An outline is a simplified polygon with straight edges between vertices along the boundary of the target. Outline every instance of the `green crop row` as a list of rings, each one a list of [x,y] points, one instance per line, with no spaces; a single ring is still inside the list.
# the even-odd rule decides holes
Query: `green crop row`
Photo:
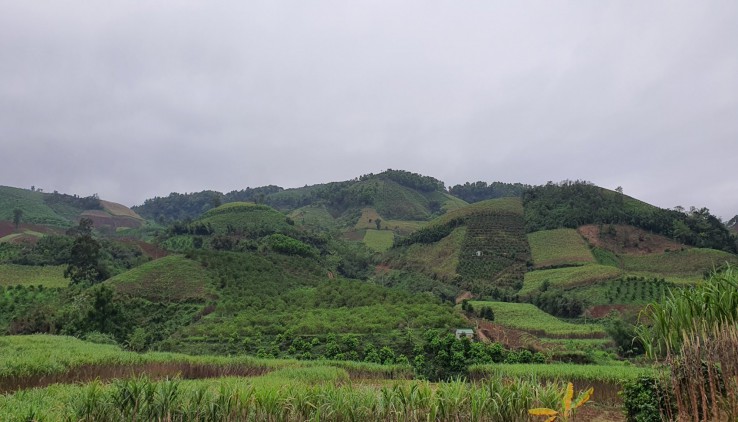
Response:
[[[523,295],[534,293],[535,291],[543,289],[545,283],[546,287],[561,288],[572,287],[593,284],[598,282],[615,278],[621,275],[622,271],[614,267],[596,264],[590,264],[581,266],[532,271],[525,274],[523,287],[519,293]]]
[[[542,267],[566,264],[578,264],[596,262],[588,246],[582,237],[573,229],[556,229],[554,230],[539,231],[528,235],[528,240],[530,245],[533,262],[536,267]]]
[[[166,380],[157,382],[144,378],[117,381],[108,385],[96,382],[83,386],[57,386],[0,397],[0,417],[4,420],[84,420],[107,421],[152,420],[187,421],[275,421],[279,420],[302,421],[314,420],[337,421],[457,421],[461,420],[518,422],[529,420],[528,409],[539,407],[558,408],[564,389],[560,383],[540,384],[534,380],[524,379],[508,382],[489,380],[478,383],[455,381],[436,384],[421,381],[358,384],[348,383],[347,373],[331,368],[317,368],[278,371],[259,378],[230,378],[194,381]]]
[[[581,324],[566,322],[544,312],[532,304],[524,303],[491,302],[487,301],[470,301],[469,303],[476,309],[487,307],[491,308],[495,316],[495,323],[511,328],[527,331],[545,337],[595,338],[604,337],[605,333],[603,327],[598,324]]]

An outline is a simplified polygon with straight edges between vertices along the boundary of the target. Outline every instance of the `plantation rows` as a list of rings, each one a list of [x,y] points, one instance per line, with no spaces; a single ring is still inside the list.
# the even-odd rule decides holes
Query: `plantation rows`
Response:
[[[462,288],[485,295],[489,295],[498,290],[518,290],[522,287],[525,271],[531,258],[530,251],[525,233],[523,220],[519,215],[487,213],[472,214],[467,219],[467,233],[462,245],[457,272],[462,276]]]
[[[608,303],[647,303],[660,300],[664,297],[668,290],[675,286],[671,283],[667,282],[663,279],[647,279],[643,277],[637,277],[629,276],[605,283],[606,288],[605,297]]]

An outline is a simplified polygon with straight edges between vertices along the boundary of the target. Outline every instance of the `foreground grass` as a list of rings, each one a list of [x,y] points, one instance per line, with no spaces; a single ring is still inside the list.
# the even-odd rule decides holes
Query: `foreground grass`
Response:
[[[0,420],[84,420],[107,421],[151,420],[194,421],[248,421],[283,420],[298,421],[315,420],[338,421],[400,421],[453,420],[528,421],[527,410],[534,407],[555,407],[562,398],[562,385],[557,383],[543,385],[529,378],[512,381],[490,380],[477,383],[458,381],[434,384],[422,381],[352,383],[344,370],[327,367],[281,369],[261,377],[190,381],[170,380],[155,382],[142,378],[105,384],[95,382],[85,385],[65,385],[20,392],[0,397]]]
[[[48,288],[68,287],[70,281],[64,278],[65,265],[57,266],[29,266],[10,264],[0,264],[0,286],[29,285],[41,285]]]
[[[532,304],[524,303],[491,302],[487,301],[470,301],[469,303],[477,310],[488,307],[493,310],[495,317],[495,323],[511,328],[527,331],[542,337],[565,338],[597,338],[606,336],[603,327],[598,324],[576,324],[563,321],[541,310]]]

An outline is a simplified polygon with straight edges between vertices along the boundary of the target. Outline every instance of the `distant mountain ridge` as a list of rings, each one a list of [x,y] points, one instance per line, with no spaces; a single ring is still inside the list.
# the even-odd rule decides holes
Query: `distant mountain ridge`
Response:
[[[390,169],[377,174],[371,173],[349,180],[288,189],[272,185],[223,193],[210,190],[185,194],[173,193],[168,196],[148,199],[141,205],[131,208],[146,218],[162,222],[177,220],[194,219],[206,211],[227,202],[250,202],[263,203],[283,211],[290,211],[309,205],[325,206],[335,217],[352,208],[374,207],[378,213],[387,218],[409,220],[426,220],[439,213],[462,204],[503,197],[519,197],[528,185],[497,182],[489,184],[480,181],[451,187],[447,190],[443,182],[435,178],[401,170]]]
[[[47,193],[34,188],[26,189],[4,186],[0,186],[0,220],[13,221],[18,212],[20,224],[36,224],[60,227],[69,227],[77,224],[78,220],[83,217],[92,219],[98,228],[113,230],[120,228],[133,228],[140,227],[145,219],[124,205],[100,199],[97,195],[83,197],[55,192]]]

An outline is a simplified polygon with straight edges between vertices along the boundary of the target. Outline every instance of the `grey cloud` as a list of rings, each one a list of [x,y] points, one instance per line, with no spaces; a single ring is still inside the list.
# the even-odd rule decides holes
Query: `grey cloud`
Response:
[[[587,179],[607,187],[623,186],[626,192],[660,206],[705,206],[727,219],[738,212],[733,171],[738,145],[738,29],[738,5],[732,2],[609,3],[571,2],[393,2],[280,1],[222,2],[113,1],[97,8],[76,0],[62,3],[20,2],[5,4],[0,19],[0,141],[5,159],[0,172],[0,184],[41,187],[82,194],[98,193],[103,197],[131,205],[172,191],[227,190],[267,184],[291,187],[349,178],[390,167],[407,169],[441,178],[449,184],[478,180],[542,183],[564,179]]]

